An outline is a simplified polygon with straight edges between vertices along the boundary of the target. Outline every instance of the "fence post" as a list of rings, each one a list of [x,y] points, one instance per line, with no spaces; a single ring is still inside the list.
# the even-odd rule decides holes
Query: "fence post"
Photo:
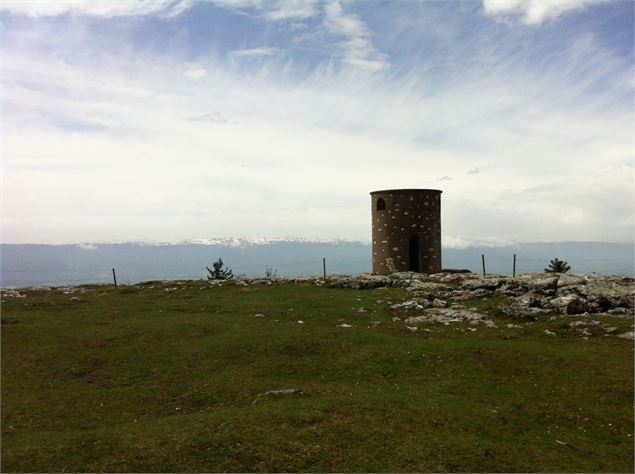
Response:
[[[325,259],[323,256],[323,274],[325,280],[326,278],[326,268]]]
[[[513,257],[513,277],[515,277],[516,269],[516,255],[514,252]]]
[[[116,269],[112,268],[112,271],[114,283],[115,288],[117,288],[117,283],[115,270]]]
[[[486,274],[485,259],[485,258],[484,254],[482,254],[482,263],[483,275],[485,278]]]

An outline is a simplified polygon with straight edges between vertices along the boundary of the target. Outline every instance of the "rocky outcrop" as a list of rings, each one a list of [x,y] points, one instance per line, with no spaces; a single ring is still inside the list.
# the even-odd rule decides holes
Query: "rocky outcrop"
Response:
[[[569,315],[588,313],[600,313],[615,309],[633,311],[635,294],[634,281],[632,277],[588,275],[567,275],[536,273],[528,273],[515,278],[502,276],[481,277],[474,274],[452,274],[453,283],[459,287],[444,293],[443,297],[451,301],[464,301],[490,297],[496,295],[506,297],[510,303],[499,308],[503,314],[521,317],[534,317],[541,314],[554,313]],[[430,274],[428,285],[440,281],[442,277]],[[444,287],[429,287],[427,288],[440,290]]]
[[[585,299],[573,294],[567,294],[569,295],[559,296],[549,300],[548,305],[553,309],[559,313],[569,315],[587,313],[592,306]]]
[[[358,276],[340,275],[330,275],[326,279],[319,277],[284,277],[237,280],[233,284],[308,284],[333,288],[368,289],[387,287],[403,287],[412,294],[411,300],[395,305],[395,309],[408,309],[447,308],[464,302],[497,296],[504,300],[497,309],[502,315],[531,319],[546,314],[568,315],[605,313],[609,311],[629,316],[633,314],[635,289],[633,277],[589,275],[575,275],[544,273],[526,273],[514,278],[507,276],[482,276],[472,273],[452,273],[422,274],[410,272],[401,272],[388,275],[376,275],[365,273]],[[219,281],[213,285],[225,284]]]
[[[469,331],[477,330],[473,326],[481,324],[490,327],[497,327],[490,315],[506,316],[528,321],[524,325],[546,315],[552,322],[558,317],[564,318],[577,315],[582,316],[585,320],[572,322],[561,327],[569,327],[586,339],[591,336],[603,335],[631,338],[630,333],[621,334],[616,326],[586,318],[591,315],[632,319],[635,293],[634,280],[628,277],[588,275],[564,275],[535,273],[522,275],[516,278],[501,276],[480,277],[474,274],[451,275],[452,280],[448,280],[448,275],[438,274],[421,279],[408,275],[392,275],[391,278],[409,282],[406,287],[412,294],[412,298],[399,303],[394,303],[389,307],[400,314],[408,329],[414,332],[422,324],[449,324],[467,322]],[[469,307],[482,298],[498,298],[485,311]],[[506,329],[521,328],[523,325],[507,324]],[[546,335],[556,335],[555,331],[545,330]],[[392,286],[403,286],[393,282]]]
[[[491,327],[496,327],[492,321],[484,315],[476,311],[466,308],[455,307],[453,308],[434,308],[427,311],[422,315],[405,318],[405,322],[408,324],[433,323],[438,323],[446,325],[453,323],[466,321],[473,325],[481,323]]]
[[[326,279],[321,277],[283,277],[235,280],[232,284],[306,284],[336,288],[368,289],[387,287],[395,287],[406,288],[413,296],[419,306],[428,307],[436,299],[436,307],[447,306],[448,302],[459,302],[504,295],[510,303],[501,307],[501,311],[509,315],[526,316],[534,316],[538,314],[557,313],[564,315],[607,312],[614,309],[633,312],[635,294],[634,279],[630,277],[591,275],[573,275],[546,273],[526,273],[514,278],[507,276],[491,276],[483,277],[474,273],[437,273],[429,275],[410,272],[401,272],[390,275],[374,275],[367,272],[357,276],[343,275],[330,275]],[[219,281],[211,284],[221,285],[226,283]]]

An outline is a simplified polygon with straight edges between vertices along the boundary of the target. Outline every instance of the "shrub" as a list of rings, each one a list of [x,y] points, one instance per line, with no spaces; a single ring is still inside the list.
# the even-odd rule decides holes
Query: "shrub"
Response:
[[[209,273],[207,277],[208,280],[225,280],[233,278],[232,270],[226,267],[225,266],[221,258],[217,259],[219,260],[212,264],[213,270],[206,266],[206,268]]]
[[[552,273],[564,273],[568,272],[571,268],[568,264],[568,262],[562,261],[557,258],[551,260],[548,267],[544,269],[545,272]]]

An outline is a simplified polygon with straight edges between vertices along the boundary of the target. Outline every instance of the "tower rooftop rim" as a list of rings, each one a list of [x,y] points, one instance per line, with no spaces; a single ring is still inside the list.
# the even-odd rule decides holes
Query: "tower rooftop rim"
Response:
[[[436,189],[418,188],[400,188],[398,189],[390,189],[378,190],[370,192],[371,195],[379,193],[396,192],[436,192],[441,193],[444,191]]]

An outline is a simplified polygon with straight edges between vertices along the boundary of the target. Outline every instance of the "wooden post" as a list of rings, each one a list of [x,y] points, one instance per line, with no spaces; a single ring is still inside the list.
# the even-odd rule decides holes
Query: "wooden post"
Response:
[[[514,252],[513,257],[513,277],[515,277],[516,269],[516,255]]]
[[[114,283],[115,288],[117,288],[117,283],[115,270],[116,269],[112,268],[112,271]]]
[[[482,261],[483,275],[485,278],[486,274],[485,259],[485,258],[484,254],[482,254]]]
[[[326,278],[326,269],[325,258],[323,258],[323,274],[325,280]]]

